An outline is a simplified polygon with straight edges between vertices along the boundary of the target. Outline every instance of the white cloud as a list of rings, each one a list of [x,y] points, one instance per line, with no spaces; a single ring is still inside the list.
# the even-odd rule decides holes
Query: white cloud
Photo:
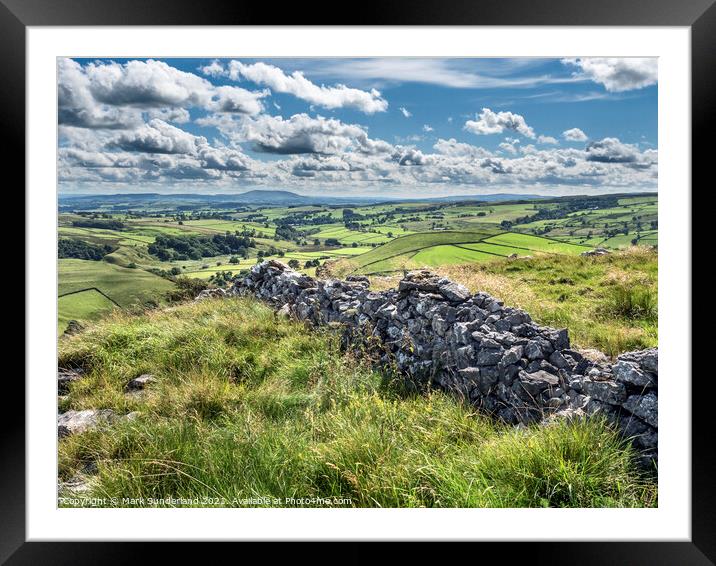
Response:
[[[312,104],[330,109],[341,108],[354,108],[368,114],[386,111],[389,103],[381,97],[381,93],[374,89],[367,91],[351,88],[341,84],[329,87],[323,85],[319,86],[307,79],[301,71],[295,71],[289,75],[285,74],[280,68],[263,63],[256,63],[247,65],[235,60],[231,60],[225,69],[225,74],[234,80],[247,79],[257,84],[268,87],[276,92],[291,94]],[[211,66],[207,73],[216,73],[215,69]]]
[[[80,64],[70,59],[63,58],[58,60],[58,124],[86,128],[111,129],[122,128],[141,124],[141,113],[135,109],[119,108],[97,101],[90,91],[90,81]]]
[[[608,92],[620,92],[643,88],[657,83],[658,77],[658,58],[624,58],[569,58],[561,60],[564,64],[578,67],[581,72],[576,75],[583,76],[595,82],[603,85]]]
[[[587,161],[606,163],[615,163],[634,164],[640,166],[656,162],[656,152],[653,150],[648,150],[642,153],[636,145],[622,143],[618,138],[613,138],[609,137],[598,141],[594,141],[587,145],[586,152],[586,157]]]
[[[231,86],[217,86],[207,109],[217,112],[239,113],[253,115],[258,114],[263,110],[263,106],[259,99],[269,95],[269,91],[253,92]]]
[[[58,64],[58,112],[59,124],[78,127],[102,129],[133,128],[142,123],[142,112],[147,112],[150,118],[164,118],[178,123],[189,119],[187,108],[198,107],[217,112],[256,114],[264,110],[260,100],[267,95],[266,91],[254,92],[231,86],[216,87],[208,81],[196,75],[179,70],[162,61],[150,60],[144,61],[132,60],[122,64],[114,62],[92,62],[83,66],[70,59],[59,59]]]
[[[559,144],[559,141],[555,138],[551,136],[539,135],[537,139],[537,142],[541,144],[546,144],[555,145]]]
[[[141,127],[132,131],[123,133],[107,145],[129,151],[148,153],[181,154],[195,154],[200,146],[208,145],[206,138],[194,136],[159,119],[153,119]]]
[[[371,139],[363,127],[353,124],[346,124],[337,119],[318,116],[314,119],[306,114],[296,114],[287,119],[278,116],[262,115],[255,118],[244,118],[236,120],[219,116],[208,117],[196,121],[200,125],[211,125],[216,127],[234,143],[252,142],[256,150],[262,152],[288,155],[293,154],[336,154],[348,151],[357,151],[370,154],[377,153],[387,153],[393,151],[393,146],[382,140]]]
[[[582,142],[587,140],[588,136],[580,129],[575,127],[564,131],[562,134],[565,140],[575,142]]]
[[[494,112],[488,108],[483,108],[476,120],[469,120],[464,124],[464,129],[478,135],[496,134],[501,133],[507,130],[519,133],[528,138],[535,138],[535,133],[533,129],[527,125],[525,119],[521,115],[510,112]]]
[[[427,124],[424,124],[422,128],[424,132],[428,133],[434,131],[434,128]]]
[[[297,118],[257,126],[254,119],[244,117],[234,121],[247,122],[276,135],[278,142],[300,137],[312,130],[326,136],[346,137],[351,140],[337,143],[342,149],[329,154],[290,155],[268,161],[252,160],[235,147],[224,147],[188,137],[185,149],[194,153],[147,153],[115,147],[112,151],[96,151],[62,147],[60,151],[58,169],[61,183],[86,184],[95,188],[100,182],[113,186],[129,185],[158,186],[163,183],[179,187],[184,183],[200,180],[208,186],[234,188],[243,184],[303,188],[308,178],[312,188],[351,190],[390,185],[413,194],[421,187],[431,186],[446,189],[460,185],[476,190],[498,186],[503,190],[558,191],[559,187],[619,190],[655,188],[658,156],[655,150],[640,151],[637,146],[626,144],[615,138],[607,138],[591,144],[585,149],[569,148],[538,149],[531,143],[506,156],[497,155],[483,148],[456,141],[440,139],[433,145],[434,152],[425,152],[412,147],[395,146],[389,151],[364,151],[370,142],[386,144],[369,138],[352,126],[323,119],[319,123],[305,122],[305,114]],[[183,142],[154,142],[145,141],[144,148],[168,150]],[[162,138],[183,139],[176,131],[165,129]],[[324,141],[315,140],[310,149],[317,149]]]
[[[540,67],[544,62],[537,59],[497,59],[487,60],[444,58],[390,58],[329,59],[311,61],[310,70],[312,76],[348,78],[370,84],[411,82],[433,84],[443,87],[462,88],[528,88],[548,84],[570,83],[586,79],[551,75],[537,71],[533,74],[525,74],[515,75],[515,70],[526,71]]]
[[[410,118],[412,115],[412,113],[405,108],[403,107],[398,108],[405,118]]]
[[[458,142],[453,138],[447,139],[449,140],[440,139],[435,143],[433,147],[438,153],[451,157],[456,157],[483,158],[489,156],[490,152],[483,148],[466,143]]]

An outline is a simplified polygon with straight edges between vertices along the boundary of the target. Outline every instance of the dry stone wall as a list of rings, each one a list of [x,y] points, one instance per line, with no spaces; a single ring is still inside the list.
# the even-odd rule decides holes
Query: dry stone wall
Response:
[[[228,291],[205,291],[197,298],[228,294],[253,295],[271,304],[279,311],[315,325],[337,326],[343,329],[344,343],[349,347],[363,350],[367,345],[377,353],[381,364],[396,368],[409,379],[424,383],[432,383],[467,399],[476,406],[510,423],[528,423],[561,416],[573,417],[601,413],[618,426],[642,452],[646,462],[657,457],[657,430],[658,350],[652,349],[622,354],[615,363],[592,361],[571,346],[567,330],[539,326],[522,310],[505,306],[503,302],[485,293],[471,294],[464,286],[426,271],[409,272],[400,282],[397,289],[372,293],[367,277],[350,276],[345,280],[318,280],[302,274],[275,260],[268,260],[256,265]]]

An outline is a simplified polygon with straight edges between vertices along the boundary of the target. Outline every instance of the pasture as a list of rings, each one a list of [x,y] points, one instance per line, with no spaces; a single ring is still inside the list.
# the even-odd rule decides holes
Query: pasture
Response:
[[[207,206],[191,211],[167,208],[147,210],[128,208],[126,212],[98,210],[95,217],[122,223],[116,228],[74,226],[74,222],[86,220],[89,213],[60,213],[58,220],[58,236],[113,248],[100,262],[71,259],[60,260],[59,294],[96,288],[122,306],[154,300],[175,287],[169,272],[206,280],[217,273],[230,271],[234,275],[253,266],[260,257],[298,262],[299,269],[313,276],[315,269],[306,262],[330,263],[332,275],[390,273],[406,269],[485,264],[496,261],[542,255],[573,256],[598,246],[617,249],[639,246],[652,247],[658,245],[657,197],[652,195],[613,197],[590,197],[581,207],[579,199],[502,202],[397,202],[358,206],[244,206],[235,211]],[[161,261],[147,250],[158,236],[221,236],[228,232],[251,233],[254,245],[236,259],[230,255]],[[63,300],[59,321],[104,315],[109,309],[101,294],[89,292]],[[277,228],[283,227],[277,238]]]

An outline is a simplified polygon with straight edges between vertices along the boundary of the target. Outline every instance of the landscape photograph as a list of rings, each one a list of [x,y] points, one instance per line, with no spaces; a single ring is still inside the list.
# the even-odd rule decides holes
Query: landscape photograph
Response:
[[[57,58],[57,503],[58,507],[585,508],[658,507],[658,69],[656,58],[408,58]]]

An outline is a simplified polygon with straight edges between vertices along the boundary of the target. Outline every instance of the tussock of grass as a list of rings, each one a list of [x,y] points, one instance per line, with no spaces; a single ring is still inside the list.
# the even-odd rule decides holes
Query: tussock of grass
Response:
[[[657,290],[657,251],[642,247],[635,247],[600,257],[558,256],[543,256],[506,262],[502,260],[481,264],[439,267],[435,271],[468,286],[473,291],[485,291],[503,300],[506,304],[524,309],[540,324],[564,327],[568,328],[573,342],[579,346],[597,348],[612,356],[626,351],[656,346],[658,341]]]
[[[61,440],[59,458],[61,479],[68,479],[92,464],[98,467],[87,495],[119,498],[121,506],[137,504],[120,498],[176,497],[189,498],[221,498],[225,506],[240,506],[245,498],[335,497],[352,506],[478,506],[655,506],[657,488],[636,471],[632,452],[607,425],[597,420],[518,429],[495,424],[443,393],[407,394],[384,377],[338,351],[335,337],[286,320],[277,320],[271,310],[250,299],[206,300],[137,316],[116,314],[80,334],[60,340],[60,366],[83,366],[88,375],[73,385],[63,408],[111,408],[121,412],[140,411],[138,418]],[[123,392],[126,381],[148,371],[158,379],[143,394],[128,396]]]

